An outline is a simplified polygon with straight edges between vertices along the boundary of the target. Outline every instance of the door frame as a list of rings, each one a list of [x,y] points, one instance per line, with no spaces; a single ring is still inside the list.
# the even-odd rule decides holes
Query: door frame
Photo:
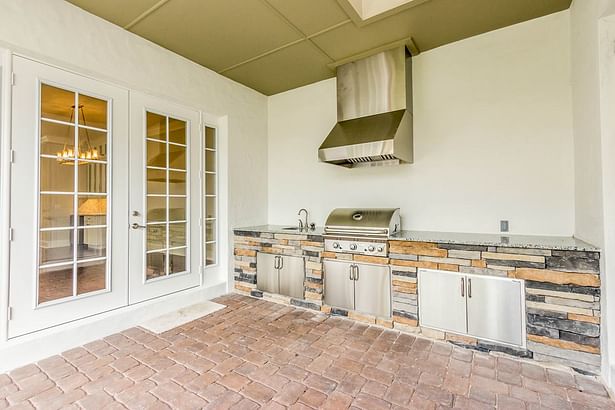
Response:
[[[9,245],[10,225],[10,210],[11,192],[10,185],[11,171],[10,166],[11,136],[11,115],[12,95],[11,88],[12,58],[13,54],[9,49],[0,49],[0,211],[0,326],[0,341],[8,341],[9,309],[10,249]]]

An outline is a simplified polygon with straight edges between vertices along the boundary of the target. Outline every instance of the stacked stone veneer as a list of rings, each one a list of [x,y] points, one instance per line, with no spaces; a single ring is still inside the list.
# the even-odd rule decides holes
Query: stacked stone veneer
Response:
[[[538,360],[559,362],[585,371],[598,372],[600,365],[600,265],[599,252],[569,251],[481,246],[400,241],[390,241],[390,264],[392,268],[393,302],[393,320],[404,325],[420,326],[417,298],[417,269],[422,268],[445,270],[464,273],[525,279],[527,330],[527,351],[517,351],[467,337],[421,329],[426,334],[487,350],[501,350],[534,358]]]
[[[322,254],[324,250],[324,241],[322,235],[298,234],[286,234],[235,230],[234,243],[234,270],[235,288],[238,292],[252,296],[317,310],[321,310],[323,294]],[[256,284],[256,270],[257,252],[281,255],[305,257],[304,299],[298,299],[280,295],[269,294],[258,290]]]
[[[557,362],[585,371],[598,373],[600,365],[600,265],[599,252],[570,251],[433,243],[397,240],[389,241],[389,258],[324,252],[324,241],[321,235],[271,233],[235,230],[235,288],[237,292],[274,301],[346,316],[352,319],[410,332],[421,333],[429,337],[444,339],[457,344],[485,351],[495,350],[544,361]],[[436,331],[420,326],[420,313],[418,309],[418,291],[417,272],[419,268],[436,269],[471,274],[516,278],[525,280],[527,336],[527,350],[521,350],[476,339],[471,337]],[[391,265],[392,318],[380,318],[323,305],[323,258]],[[305,257],[304,300],[279,295],[271,295],[258,290],[256,286],[256,252]]]

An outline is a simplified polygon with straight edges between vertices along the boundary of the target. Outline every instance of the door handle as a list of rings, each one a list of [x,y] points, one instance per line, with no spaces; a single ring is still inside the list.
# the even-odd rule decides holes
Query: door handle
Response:
[[[472,291],[471,278],[468,278],[468,298],[471,298],[472,296]]]
[[[464,297],[465,295],[465,280],[462,276],[461,281],[461,297]]]
[[[131,228],[136,230],[137,229],[145,229],[146,227],[146,226],[138,224],[139,223],[133,223],[132,225],[131,223]]]
[[[275,256],[274,259],[274,269],[279,269],[279,262],[280,258],[279,256]]]
[[[355,265],[349,265],[349,280],[354,280],[353,270],[354,266]]]
[[[282,269],[284,265],[283,264],[283,258],[280,256],[278,256],[279,260],[279,265],[278,269],[282,270],[280,269]]]
[[[358,265],[354,265],[354,270],[355,268],[354,273],[355,271],[354,275],[354,279],[355,281],[359,280],[359,269]]]

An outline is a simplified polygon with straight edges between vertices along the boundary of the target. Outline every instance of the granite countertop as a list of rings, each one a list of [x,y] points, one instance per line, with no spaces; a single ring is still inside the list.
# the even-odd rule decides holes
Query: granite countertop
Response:
[[[260,226],[255,226],[234,228],[233,232],[234,231],[253,232],[264,232],[276,234],[293,234],[316,235],[323,235],[324,231],[324,227],[318,227],[314,230],[300,231],[294,226],[295,229],[284,229],[287,228],[291,228],[291,225],[258,225]]]
[[[514,235],[446,232],[419,231],[403,230],[388,238],[392,240],[397,240],[439,243],[519,248],[566,250],[599,252],[600,248],[573,237],[560,236]],[[315,230],[303,231],[284,229],[291,227],[286,225],[261,225],[248,227],[235,228],[234,231],[255,232],[266,232],[276,234],[295,234],[322,235],[325,228],[317,226]]]

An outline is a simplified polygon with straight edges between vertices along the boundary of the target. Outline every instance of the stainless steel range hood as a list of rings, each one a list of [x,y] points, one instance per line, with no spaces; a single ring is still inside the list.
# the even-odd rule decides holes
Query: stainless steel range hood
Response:
[[[413,162],[412,70],[411,57],[404,45],[363,59],[342,65],[337,68],[337,113],[338,121],[319,148],[319,159],[324,162],[349,167],[400,164]]]

